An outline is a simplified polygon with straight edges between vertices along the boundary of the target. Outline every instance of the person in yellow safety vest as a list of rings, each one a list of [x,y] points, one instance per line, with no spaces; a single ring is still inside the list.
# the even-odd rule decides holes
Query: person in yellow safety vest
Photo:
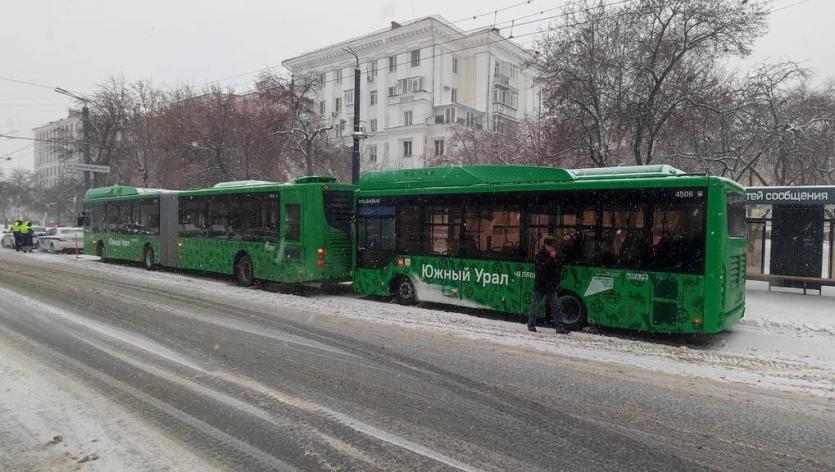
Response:
[[[32,252],[32,235],[31,222],[26,220],[20,227],[20,233],[22,240],[21,245],[21,249],[25,252]]]
[[[11,225],[11,229],[13,234],[14,244],[15,250],[19,252],[21,245],[21,231],[22,221],[18,219]]]

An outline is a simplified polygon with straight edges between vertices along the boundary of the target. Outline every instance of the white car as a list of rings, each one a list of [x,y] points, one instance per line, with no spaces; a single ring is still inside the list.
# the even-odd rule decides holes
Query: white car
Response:
[[[83,248],[83,228],[77,227],[59,227],[49,229],[46,233],[38,239],[38,246],[40,250],[55,253],[70,250],[74,251],[77,247],[80,252]]]
[[[1,242],[0,240],[0,245],[4,248],[14,249],[14,237],[12,232],[10,231],[3,233]]]

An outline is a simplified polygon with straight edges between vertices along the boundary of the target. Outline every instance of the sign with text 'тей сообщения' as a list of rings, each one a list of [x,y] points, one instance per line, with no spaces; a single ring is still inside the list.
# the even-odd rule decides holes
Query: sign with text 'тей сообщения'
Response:
[[[769,205],[782,204],[806,204],[835,205],[835,186],[797,186],[795,187],[750,187],[746,188],[746,199],[748,204],[765,204]]]

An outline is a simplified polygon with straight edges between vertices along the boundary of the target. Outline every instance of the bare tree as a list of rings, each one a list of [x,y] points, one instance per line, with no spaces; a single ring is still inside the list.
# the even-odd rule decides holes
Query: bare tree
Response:
[[[273,73],[265,72],[259,81],[268,87],[279,88],[286,88],[287,92],[285,95],[292,118],[287,129],[277,130],[274,134],[283,138],[288,149],[302,157],[305,175],[314,175],[316,171],[316,153],[326,154],[324,150],[330,145],[327,132],[333,129],[333,124],[318,112],[317,105],[313,98],[316,92],[323,84],[319,83],[319,77],[312,75],[300,76],[291,78],[289,84],[283,79]]]
[[[760,4],[719,0],[639,0],[625,5],[614,6],[589,1],[566,15],[562,27],[544,37],[540,44],[543,55],[541,80],[547,119],[573,119],[587,146],[590,161],[596,165],[608,165],[625,161],[627,152],[635,164],[648,164],[654,161],[657,143],[671,119],[690,110],[693,100],[711,89],[715,84],[717,64],[723,58],[733,55],[747,55],[755,38],[764,32],[767,13]]]

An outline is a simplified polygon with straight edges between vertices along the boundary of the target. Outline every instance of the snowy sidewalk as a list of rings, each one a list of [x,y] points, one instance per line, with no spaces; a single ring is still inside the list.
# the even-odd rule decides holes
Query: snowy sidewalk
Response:
[[[81,258],[39,254],[31,256],[51,263],[81,266],[88,270],[121,276],[148,286],[186,291],[210,297],[230,298],[268,313],[280,306],[485,341],[521,349],[530,349],[559,355],[639,367],[664,372],[753,385],[765,388],[806,393],[835,399],[835,290],[824,290],[824,296],[802,295],[796,292],[768,292],[765,284],[753,282],[748,283],[746,316],[729,332],[711,336],[678,336],[644,335],[623,331],[593,328],[559,338],[549,328],[535,334],[527,332],[523,323],[487,317],[479,317],[431,307],[406,307],[383,301],[340,295],[314,295],[306,297],[260,290],[246,290],[221,280],[162,271],[150,272],[131,266],[98,264],[91,255]]]

